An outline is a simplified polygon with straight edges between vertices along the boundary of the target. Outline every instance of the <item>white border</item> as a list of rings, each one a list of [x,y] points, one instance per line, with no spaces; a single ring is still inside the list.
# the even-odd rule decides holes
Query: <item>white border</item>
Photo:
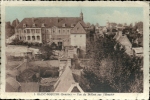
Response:
[[[112,1],[102,2],[104,1],[98,2],[99,1],[92,2],[88,1],[80,2],[66,2],[62,1],[58,2],[54,1],[49,2],[45,1],[43,2],[39,1],[33,2],[35,1],[25,1],[27,2],[19,1],[6,1],[8,2],[1,1],[1,11],[2,19],[1,17],[2,25],[1,44],[2,48],[1,53],[2,51],[1,58],[1,77],[2,81],[1,90],[1,98],[10,99],[10,98],[15,99],[13,98],[20,99],[18,98],[27,99],[37,99],[35,98],[42,99],[51,98],[51,99],[55,98],[56,99],[66,99],[73,98],[80,99],[84,98],[91,99],[148,99],[149,95],[149,55],[149,15],[149,4],[145,2],[134,2],[128,1],[124,2],[118,1]],[[59,96],[52,95],[54,96],[48,95],[43,94],[39,95],[32,93],[6,93],[5,90],[5,33],[5,6],[72,6],[84,6],[93,7],[97,6],[106,7],[143,7],[144,23],[144,38],[143,36],[144,44],[144,92],[142,93],[111,93],[115,95],[111,96],[104,96],[103,93],[98,93],[102,95],[103,96],[89,96],[88,97],[88,93],[85,93],[87,96],[80,96],[75,93],[72,93],[72,96],[64,96],[66,95],[61,96],[61,92]],[[67,94],[69,93],[64,93]]]

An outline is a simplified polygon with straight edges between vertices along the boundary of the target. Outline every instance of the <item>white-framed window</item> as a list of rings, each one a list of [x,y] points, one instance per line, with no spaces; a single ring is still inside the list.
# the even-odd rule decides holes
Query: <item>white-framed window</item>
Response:
[[[26,26],[26,24],[23,24],[24,29]]]
[[[72,24],[71,23],[71,27],[74,27],[76,25]]]
[[[26,30],[24,30],[24,33],[26,33]]]
[[[63,25],[62,23],[62,27],[66,27],[66,26],[65,22]]]
[[[30,33],[30,29],[27,29],[27,33]]]
[[[30,36],[27,36],[27,39],[30,40]]]
[[[33,23],[32,27],[36,27],[35,23]]]
[[[34,33],[35,33],[35,29],[32,29],[31,32]]]
[[[32,40],[35,40],[35,36],[32,36]]]
[[[42,23],[41,27],[45,27],[45,25],[46,24]]]
[[[40,36],[37,36],[37,40],[40,40]]]
[[[36,29],[36,33],[40,33],[40,29]]]

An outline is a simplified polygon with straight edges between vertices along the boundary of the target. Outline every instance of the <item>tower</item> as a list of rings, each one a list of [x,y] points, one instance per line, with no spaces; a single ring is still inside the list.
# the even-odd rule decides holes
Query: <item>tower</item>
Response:
[[[81,10],[80,17],[83,21],[83,14]]]

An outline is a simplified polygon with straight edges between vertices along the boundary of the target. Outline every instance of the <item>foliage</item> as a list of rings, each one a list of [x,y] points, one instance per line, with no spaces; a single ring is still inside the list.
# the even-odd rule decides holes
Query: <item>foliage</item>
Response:
[[[87,45],[87,53],[91,61],[89,65],[91,67],[86,67],[84,70],[84,77],[89,81],[89,85],[91,89],[90,91],[102,92],[106,91],[113,92],[115,91],[120,92],[133,92],[131,91],[138,92],[142,92],[142,89],[143,75],[141,71],[141,67],[143,62],[143,58],[134,57],[130,56],[125,53],[125,48],[120,45],[113,40],[112,37],[106,36],[103,38],[97,38],[96,41],[88,42]],[[111,89],[105,91],[103,88],[100,88],[105,85]],[[134,85],[134,90],[133,87],[130,87]],[[114,48],[115,45],[115,50]],[[139,87],[139,91],[138,89]]]
[[[48,45],[42,45],[42,48],[41,46],[40,50],[42,54],[43,59],[47,60],[51,59],[49,58],[54,55],[54,54],[52,46]]]
[[[14,27],[10,25],[10,22],[6,22],[5,27],[5,32],[6,38],[8,38],[12,36],[15,32]]]

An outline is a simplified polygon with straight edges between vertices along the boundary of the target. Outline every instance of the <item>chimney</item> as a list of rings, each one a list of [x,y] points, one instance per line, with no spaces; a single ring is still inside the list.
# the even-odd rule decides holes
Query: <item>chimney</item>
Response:
[[[19,23],[18,19],[16,17],[16,28]]]
[[[34,17],[32,17],[32,23],[34,23]]]

